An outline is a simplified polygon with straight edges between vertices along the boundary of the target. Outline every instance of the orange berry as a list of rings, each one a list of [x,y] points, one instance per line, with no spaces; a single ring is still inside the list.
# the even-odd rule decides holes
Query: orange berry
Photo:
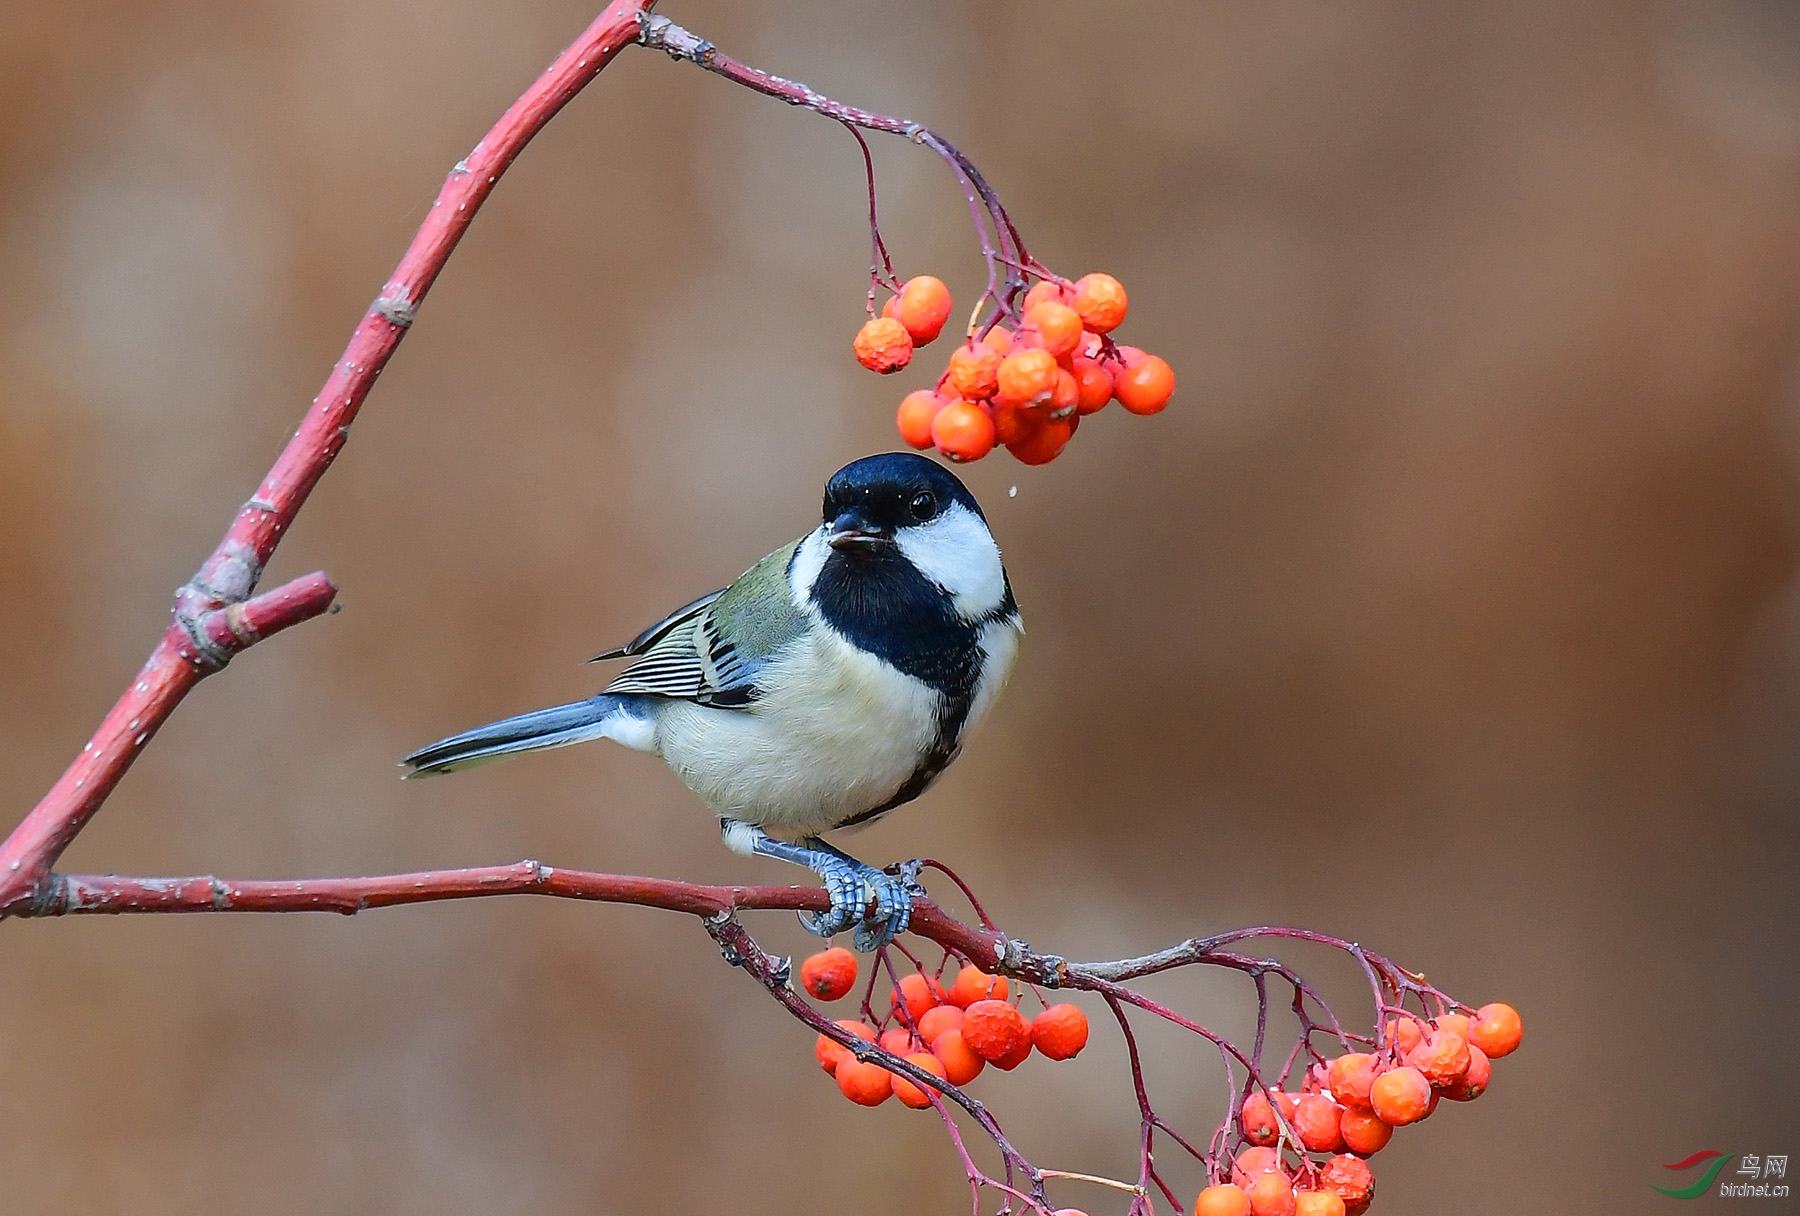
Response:
[[[1128,297],[1121,283],[1111,275],[1100,273],[1091,273],[1076,281],[1070,302],[1085,328],[1096,333],[1108,333],[1124,321],[1128,310]]]
[[[1335,1098],[1343,1105],[1364,1110],[1369,1109],[1369,1089],[1379,1069],[1373,1054],[1357,1052],[1343,1055],[1331,1061],[1327,1074],[1329,1087]]]
[[[958,1028],[941,1032],[931,1043],[932,1051],[945,1066],[947,1080],[957,1085],[965,1085],[974,1079],[984,1068],[986,1062],[969,1047]]]
[[[941,988],[934,979],[916,971],[901,977],[896,988],[890,995],[890,1006],[897,1009],[903,1002],[913,1024],[928,1010],[941,1003],[943,993]]]
[[[1269,1172],[1258,1175],[1247,1189],[1253,1216],[1295,1216],[1296,1206],[1294,1189],[1290,1181],[1279,1172]]]
[[[893,1093],[893,1075],[880,1065],[864,1062],[851,1057],[839,1064],[835,1074],[840,1090],[853,1102],[866,1106],[878,1106]]]
[[[842,1059],[851,1058],[851,1053],[833,1039],[821,1034],[815,1045],[815,1055],[824,1071],[834,1074]],[[836,1025],[865,1040],[875,1043],[877,1036],[876,1031],[865,1023],[847,1019],[837,1021]]]
[[[1022,441],[1036,429],[1038,422],[1025,407],[1006,401],[995,400],[987,403],[989,414],[994,423],[996,442],[1003,445],[1010,445]]]
[[[1375,1114],[1391,1126],[1403,1126],[1420,1120],[1428,1115],[1432,1097],[1429,1083],[1420,1071],[1413,1067],[1401,1067],[1382,1073],[1371,1086],[1371,1104]]]
[[[948,364],[948,377],[950,385],[961,398],[973,401],[992,396],[998,385],[997,374],[1003,355],[988,345],[974,346],[966,344],[952,352]]]
[[[1033,1019],[1031,1025],[1031,1042],[1042,1055],[1054,1060],[1072,1059],[1085,1046],[1089,1033],[1088,1020],[1079,1008],[1071,1004],[1057,1004],[1047,1008]]]
[[[965,401],[958,401],[947,406],[934,417],[931,429],[932,438],[939,451],[953,462],[972,462],[985,456],[995,447],[996,431],[994,421],[987,412],[978,405]]]
[[[1522,1040],[1522,1023],[1516,1009],[1504,1003],[1491,1003],[1481,1008],[1470,1032],[1469,1041],[1491,1059],[1503,1057],[1517,1049]]]
[[[1033,285],[1026,294],[1021,306],[1023,311],[1028,312],[1036,305],[1046,302],[1054,302],[1067,305],[1069,292],[1059,283],[1053,280],[1044,279]]]
[[[1269,1146],[1276,1144],[1279,1138],[1279,1126],[1273,1108],[1268,1099],[1260,1090],[1245,1099],[1240,1112],[1240,1121],[1244,1138],[1254,1145]]]
[[[1054,356],[1045,350],[1028,349],[1015,351],[1004,358],[997,369],[997,391],[1002,398],[1020,404],[1031,404],[1047,399],[1054,390],[1058,369]]]
[[[1003,325],[994,325],[981,339],[982,344],[998,352],[1003,356],[1012,352],[1018,345],[1013,333]]]
[[[1082,320],[1075,310],[1060,302],[1046,301],[1029,307],[1023,315],[1024,326],[1036,335],[1037,344],[1052,355],[1059,358],[1072,354],[1079,348],[1083,331]]]
[[[1068,1208],[1054,1210],[1051,1216],[1088,1216],[1088,1214],[1080,1209]]]
[[[1441,1029],[1451,1029],[1462,1035],[1467,1040],[1473,1025],[1472,1019],[1465,1015],[1454,1013],[1446,1013],[1432,1020],[1432,1026]]]
[[[1319,1172],[1319,1180],[1323,1188],[1336,1194],[1345,1204],[1346,1216],[1362,1216],[1371,1203],[1374,1193],[1374,1181],[1372,1172],[1367,1163],[1353,1156],[1339,1155],[1331,1158]]]
[[[1115,378],[1114,395],[1128,411],[1142,415],[1159,413],[1166,405],[1175,390],[1175,377],[1167,362],[1154,355],[1145,355],[1128,365]]]
[[[907,281],[896,299],[893,316],[907,331],[915,347],[926,345],[939,335],[952,309],[952,298],[947,286],[939,279],[930,275],[919,275]]]
[[[1491,1064],[1487,1055],[1478,1047],[1470,1046],[1470,1063],[1460,1078],[1442,1089],[1442,1095],[1454,1101],[1472,1101],[1486,1091],[1491,1079]]]
[[[1308,1093],[1298,1099],[1292,1124],[1303,1145],[1310,1151],[1327,1153],[1340,1151],[1344,1145],[1340,1127],[1342,1108],[1330,1097],[1322,1093]]]
[[[1462,1076],[1468,1067],[1471,1059],[1469,1047],[1463,1036],[1450,1029],[1434,1029],[1406,1058],[1406,1063],[1417,1069],[1433,1087],[1448,1086]]]
[[[800,972],[802,987],[818,1000],[835,1001],[846,995],[855,984],[858,972],[858,963],[853,953],[841,947],[833,947],[808,957],[802,964]]]
[[[945,406],[946,400],[933,390],[919,390],[905,395],[899,406],[896,419],[898,430],[904,442],[916,449],[923,450],[932,447],[931,425],[938,412]]]
[[[965,1009],[976,1002],[990,999],[1004,1001],[1009,997],[1009,986],[1006,978],[989,975],[974,965],[966,965],[959,971],[946,996],[947,1002]]]
[[[1398,1057],[1403,1060],[1419,1045],[1423,1038],[1421,1023],[1409,1015],[1390,1020],[1387,1025],[1387,1033],[1390,1041],[1394,1044]]]
[[[949,1004],[940,1004],[928,1010],[917,1019],[917,1033],[924,1042],[931,1043],[946,1030],[960,1029],[964,1016],[963,1012],[959,1007]]]
[[[1228,1183],[1208,1186],[1201,1192],[1195,1203],[1193,1216],[1248,1216],[1251,1210],[1249,1197],[1242,1187]]]
[[[914,1050],[914,1037],[911,1031],[903,1026],[896,1026],[882,1033],[877,1041],[880,1047],[894,1055],[903,1056]]]
[[[923,1088],[909,1078],[896,1073],[892,1075],[891,1087],[894,1093],[904,1105],[914,1109],[923,1109],[931,1107],[931,1101]],[[945,1067],[935,1055],[929,1052],[914,1052],[906,1056],[907,1061],[941,1078],[946,1078]]]
[[[869,320],[858,331],[852,344],[857,359],[865,367],[882,374],[890,374],[903,368],[912,360],[913,342],[903,325],[896,319],[883,317]]]
[[[898,300],[898,296],[890,296],[884,304],[880,315],[885,318],[894,318]]]
[[[1342,1199],[1334,1191],[1295,1191],[1295,1216],[1345,1216],[1346,1207]]]
[[[1233,1164],[1231,1181],[1247,1190],[1253,1180],[1262,1174],[1279,1169],[1280,1161],[1276,1150],[1266,1147],[1253,1147],[1239,1152]]]
[[[992,1061],[995,1066],[1004,1071],[1012,1071],[1029,1059],[1032,1052],[1031,1040],[1028,1035],[1012,1051]]]
[[[1283,1118],[1291,1124],[1296,1114],[1298,1105],[1299,1095],[1291,1092],[1278,1090],[1273,1092],[1273,1098]]]
[[[1022,463],[1035,466],[1045,464],[1059,456],[1073,435],[1078,416],[1072,415],[1066,418],[1045,421],[1035,428],[1023,439],[1007,445],[1007,450]]]
[[[980,1000],[967,1007],[961,1034],[968,1046],[985,1060],[995,1063],[1015,1057],[1022,1045],[1028,1055],[1031,1039],[1029,1024],[1017,1010],[1004,1000]]]
[[[1372,1155],[1386,1145],[1393,1135],[1393,1129],[1370,1110],[1345,1109],[1341,1115],[1340,1130],[1343,1143],[1349,1150],[1362,1156]]]
[[[1052,419],[1066,417],[1076,412],[1079,400],[1079,388],[1077,380],[1071,372],[1059,367],[1056,373],[1056,381],[1050,396],[1043,404],[1044,411]]]
[[[1073,361],[1072,371],[1077,385],[1077,409],[1083,415],[1097,412],[1111,401],[1114,390],[1113,377],[1099,361],[1078,355]]]

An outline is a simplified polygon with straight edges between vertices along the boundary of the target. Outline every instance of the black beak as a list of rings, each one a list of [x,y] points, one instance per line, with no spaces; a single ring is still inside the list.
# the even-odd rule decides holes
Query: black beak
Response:
[[[859,510],[844,511],[832,523],[826,537],[827,543],[835,550],[841,552],[868,551],[883,548],[893,543],[890,535],[878,525],[869,520]]]

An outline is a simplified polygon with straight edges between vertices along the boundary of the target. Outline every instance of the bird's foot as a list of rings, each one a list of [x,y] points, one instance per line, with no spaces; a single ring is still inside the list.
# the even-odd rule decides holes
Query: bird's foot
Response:
[[[853,928],[853,943],[858,950],[872,951],[888,944],[908,927],[914,893],[923,893],[916,883],[917,863],[901,865],[899,875],[892,875],[811,841],[816,859],[808,863],[821,878],[833,904],[828,912],[803,914],[802,921],[808,930],[824,938]]]

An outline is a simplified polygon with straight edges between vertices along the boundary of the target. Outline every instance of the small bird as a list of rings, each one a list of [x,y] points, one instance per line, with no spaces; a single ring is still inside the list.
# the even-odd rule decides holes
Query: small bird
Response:
[[[822,524],[754,565],[730,586],[686,605],[624,645],[591,660],[636,659],[595,697],[490,723],[421,748],[401,761],[411,777],[454,771],[506,757],[602,738],[658,755],[717,816],[728,848],[805,865],[820,876],[831,898],[831,910],[805,918],[809,930],[827,937],[851,928],[858,948],[875,949],[906,929],[917,866],[893,876],[850,857],[822,839],[826,831],[868,823],[920,795],[952,761],[993,704],[1013,665],[1023,627],[998,546],[974,497],[951,471],[915,453],[865,457],[840,469],[826,484]]]

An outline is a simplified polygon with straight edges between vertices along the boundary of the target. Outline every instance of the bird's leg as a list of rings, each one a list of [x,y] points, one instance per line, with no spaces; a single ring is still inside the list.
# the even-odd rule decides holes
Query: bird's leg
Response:
[[[774,858],[801,865],[818,874],[831,900],[831,909],[823,913],[801,913],[802,924],[810,931],[824,938],[854,928],[853,941],[858,949],[868,951],[882,947],[904,930],[910,918],[912,893],[916,888],[916,869],[897,878],[851,857],[816,837],[796,844],[775,839],[756,826],[725,818],[721,823],[725,843],[735,851]]]

